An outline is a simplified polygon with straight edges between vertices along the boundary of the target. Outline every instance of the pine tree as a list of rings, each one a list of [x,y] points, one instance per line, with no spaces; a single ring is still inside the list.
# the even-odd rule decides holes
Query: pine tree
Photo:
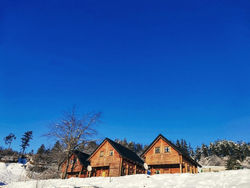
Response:
[[[188,150],[188,154],[193,157],[194,157],[195,154],[194,153],[193,148],[192,148],[190,143],[189,142]]]
[[[16,139],[16,136],[12,133],[11,132],[8,136],[4,137],[5,144],[8,145],[8,149],[10,149],[11,145],[12,142],[14,142],[12,141]]]
[[[128,148],[133,151],[135,152],[135,143],[133,142],[129,142],[128,144]]]
[[[208,148],[209,157],[210,156],[215,155],[215,151],[213,150],[215,150],[213,142],[212,144],[211,142]]]
[[[202,144],[202,146],[201,150],[202,154],[204,157],[208,157],[208,149],[206,145],[204,144]]]
[[[181,148],[183,151],[184,152],[187,154],[188,154],[188,148],[186,140],[182,139],[181,140]]]
[[[47,156],[49,157],[48,160],[49,163],[54,163],[58,165],[59,167],[59,165],[65,158],[64,152],[63,150],[63,146],[59,143],[61,142],[57,141],[56,142],[50,151],[49,155]]]
[[[96,141],[93,141],[89,142],[84,146],[83,151],[85,153],[90,154],[98,147],[98,143],[97,145]]]
[[[231,156],[227,161],[226,165],[226,169],[229,170],[234,170],[242,168],[241,167],[241,166],[237,160],[234,156]]]
[[[42,144],[38,149],[36,154],[41,155],[46,153],[46,149],[44,144]]]
[[[177,138],[176,142],[176,146],[179,148],[181,148],[181,145],[179,140]]]
[[[200,160],[201,156],[201,149],[198,147],[196,147],[195,154],[195,160]]]
[[[26,131],[21,139],[21,143],[22,142],[20,146],[21,146],[22,152],[23,155],[26,149],[29,145],[29,143],[32,138],[32,131],[27,131],[27,133]]]
[[[142,144],[137,143],[136,145],[135,143],[135,152],[139,155],[143,152],[143,148]]]

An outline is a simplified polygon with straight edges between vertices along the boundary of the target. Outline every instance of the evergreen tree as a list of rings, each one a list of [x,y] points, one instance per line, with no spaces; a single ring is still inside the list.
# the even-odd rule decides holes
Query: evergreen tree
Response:
[[[215,155],[215,148],[213,143],[210,143],[209,147],[208,148],[208,152],[209,156]]]
[[[136,145],[135,143],[135,152],[139,155],[143,152],[143,148],[142,144],[137,143]]]
[[[135,143],[133,142],[129,142],[128,144],[128,148],[133,151],[135,152]]]
[[[176,142],[176,146],[179,148],[181,148],[181,145],[179,140],[177,138]]]
[[[192,157],[196,156],[195,155],[195,154],[192,147],[191,148],[191,144],[189,142],[188,150],[188,154]]]
[[[227,160],[226,167],[227,170],[234,170],[242,168],[241,167],[241,166],[237,160],[233,155],[232,157],[231,157]]]
[[[46,149],[44,144],[42,144],[38,149],[36,154],[41,155],[46,153]]]
[[[21,143],[22,142],[20,146],[21,146],[22,152],[23,155],[26,149],[29,145],[29,143],[32,138],[32,131],[27,131],[27,133],[26,131],[21,139]]]
[[[195,151],[195,160],[200,160],[201,156],[201,150],[198,146]]]
[[[204,157],[208,157],[208,147],[204,144],[202,144],[201,152]]]
[[[181,140],[181,148],[183,151],[184,152],[187,154],[188,154],[188,148],[186,140],[182,139]]]
[[[90,154],[98,147],[98,143],[97,145],[96,141],[91,141],[89,142],[84,146],[83,151],[85,153]]]
[[[12,141],[16,139],[16,136],[12,133],[11,132],[8,136],[4,137],[5,144],[8,145],[8,149],[10,149],[11,145],[12,142],[14,142]]]

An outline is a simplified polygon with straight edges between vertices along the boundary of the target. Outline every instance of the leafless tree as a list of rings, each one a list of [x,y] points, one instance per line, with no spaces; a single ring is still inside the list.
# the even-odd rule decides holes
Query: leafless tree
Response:
[[[96,113],[95,112],[87,113],[82,116],[81,117],[76,114],[76,108],[74,107],[69,111],[65,113],[64,112],[63,118],[59,121],[58,122],[51,125],[49,133],[46,136],[54,138],[59,141],[63,147],[65,156],[64,161],[66,160],[66,170],[65,168],[63,175],[62,173],[62,178],[66,178],[66,173],[69,166],[70,158],[74,150],[78,149],[80,145],[87,143],[93,140],[93,136],[97,134],[95,127],[96,124],[100,122],[100,118],[101,114],[100,112]]]

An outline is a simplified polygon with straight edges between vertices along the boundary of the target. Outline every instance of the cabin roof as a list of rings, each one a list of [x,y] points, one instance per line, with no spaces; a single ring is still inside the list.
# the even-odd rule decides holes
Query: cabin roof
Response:
[[[125,158],[132,160],[140,164],[143,164],[144,163],[142,159],[134,152],[122,145],[108,138],[106,138],[112,146],[116,149],[119,154]]]
[[[90,155],[87,154],[79,151],[77,150],[76,150],[72,152],[74,153],[72,154],[75,154],[79,160],[82,165],[85,166],[89,165],[89,162],[86,160],[88,159]]]
[[[178,147],[166,138],[161,134],[159,134],[149,146],[145,149],[141,155],[142,156],[144,156],[146,152],[150,149],[157,140],[161,138],[171,146],[180,154],[189,161],[194,164],[200,167],[202,166],[196,161],[180,148]]]
[[[103,141],[90,156],[89,158],[89,160],[92,156],[100,147],[105,141],[109,142],[114,149],[124,158],[130,160],[131,160],[138,164],[143,165],[144,162],[143,161],[137,154],[124,146],[108,138],[105,138]]]

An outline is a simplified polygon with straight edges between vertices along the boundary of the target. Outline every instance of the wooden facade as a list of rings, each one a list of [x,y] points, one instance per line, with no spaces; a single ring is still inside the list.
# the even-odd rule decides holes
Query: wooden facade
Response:
[[[133,152],[127,148],[107,138],[100,144],[100,145],[92,154],[89,158],[90,163],[92,167],[92,171],[91,176],[101,176],[105,177],[109,176],[110,177],[128,175],[144,173],[143,165],[143,161]]]
[[[176,146],[168,140],[163,136],[159,135],[149,146],[143,153],[141,156],[148,165],[150,168],[152,174],[173,173],[196,173],[198,172],[197,167],[200,166],[199,164],[190,157],[184,153]]]
[[[88,176],[88,174],[87,167],[89,163],[88,164],[87,158],[90,156],[87,154],[83,153],[79,151],[74,151],[70,158],[69,163],[69,165],[66,174],[68,175],[66,176],[67,178],[74,177],[79,177],[84,178]],[[62,174],[65,173],[66,168],[67,164],[67,163],[66,159],[61,166]]]
[[[98,176],[107,177],[111,177],[129,175],[146,173],[143,166],[144,161],[148,165],[151,171],[151,174],[176,173],[198,173],[197,166],[202,167],[189,156],[182,151],[175,145],[168,140],[160,134],[148,147],[143,153],[140,158],[137,154],[125,147],[120,144],[115,142],[110,139],[106,138],[97,148],[90,156],[82,152],[76,151],[72,154],[67,172],[67,178],[74,177],[100,177]],[[62,166],[62,172],[65,172],[67,162],[65,161]],[[87,165],[91,165],[92,169],[91,174],[87,170]]]

